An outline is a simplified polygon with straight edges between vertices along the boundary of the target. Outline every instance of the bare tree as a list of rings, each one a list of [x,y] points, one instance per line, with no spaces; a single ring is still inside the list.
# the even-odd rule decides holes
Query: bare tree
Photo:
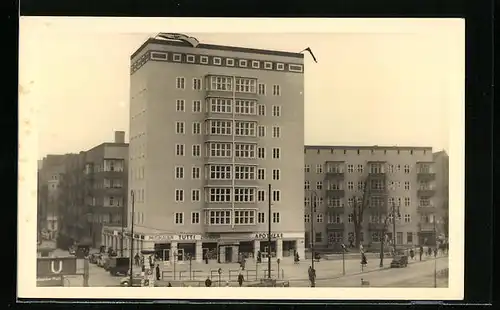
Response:
[[[368,204],[369,197],[368,178],[364,181],[362,189],[363,193],[362,197],[353,196],[353,216],[354,230],[355,244],[356,248],[359,248],[361,241],[361,234],[363,227],[364,210],[365,210]]]

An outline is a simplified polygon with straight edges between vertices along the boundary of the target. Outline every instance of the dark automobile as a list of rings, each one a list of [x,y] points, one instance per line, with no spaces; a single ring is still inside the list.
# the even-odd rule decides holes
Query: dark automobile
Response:
[[[97,263],[99,259],[99,253],[93,253],[89,255],[89,262],[93,264],[97,264]]]
[[[113,258],[109,258],[107,269],[113,277],[114,276],[123,275],[127,275],[128,272],[130,267],[130,261],[128,257],[111,257]]]
[[[141,280],[144,278],[139,274],[135,274],[133,277],[132,282],[132,286],[135,287],[140,287],[141,285]],[[128,287],[130,282],[130,277],[123,277],[120,282],[120,286],[124,287]]]
[[[393,259],[390,266],[392,268],[396,268],[407,267],[408,263],[408,256],[406,255],[395,255]]]

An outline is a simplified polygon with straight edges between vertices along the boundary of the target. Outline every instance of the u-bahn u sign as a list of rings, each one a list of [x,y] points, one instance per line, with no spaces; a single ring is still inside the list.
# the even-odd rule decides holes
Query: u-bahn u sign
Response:
[[[37,277],[48,277],[68,275],[77,275],[77,262],[76,257],[50,257],[48,258],[37,258]]]

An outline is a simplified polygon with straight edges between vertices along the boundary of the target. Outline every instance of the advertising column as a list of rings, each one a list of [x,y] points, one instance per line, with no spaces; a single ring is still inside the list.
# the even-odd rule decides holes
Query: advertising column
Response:
[[[203,258],[203,257],[202,241],[198,240],[196,241],[195,250],[195,258],[196,262],[202,262]]]
[[[254,259],[257,260],[258,253],[260,250],[260,241],[258,240],[254,240]]]
[[[276,257],[280,259],[284,258],[283,257],[283,240],[281,239],[277,239],[276,242]]]
[[[173,263],[177,261],[177,242],[173,241],[171,242],[170,255],[170,262]]]
[[[296,240],[296,249],[300,259],[303,260],[305,259],[305,240],[302,238]]]

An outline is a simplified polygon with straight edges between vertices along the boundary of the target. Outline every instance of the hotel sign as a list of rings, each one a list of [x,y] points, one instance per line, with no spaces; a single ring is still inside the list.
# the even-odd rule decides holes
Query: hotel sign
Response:
[[[201,240],[202,236],[201,235],[191,234],[181,234],[177,235],[153,235],[149,236],[149,240],[156,241],[192,241]]]

